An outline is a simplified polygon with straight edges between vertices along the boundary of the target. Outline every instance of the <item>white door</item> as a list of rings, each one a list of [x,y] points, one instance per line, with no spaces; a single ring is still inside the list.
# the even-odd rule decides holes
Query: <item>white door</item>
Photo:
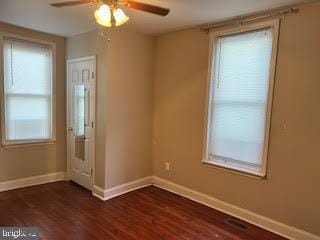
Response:
[[[69,179],[83,186],[88,189],[92,190],[93,166],[95,154],[95,75],[95,57],[90,57],[86,58],[69,60],[67,63],[68,67],[67,73],[68,77],[68,99],[67,103],[68,123],[68,169]]]

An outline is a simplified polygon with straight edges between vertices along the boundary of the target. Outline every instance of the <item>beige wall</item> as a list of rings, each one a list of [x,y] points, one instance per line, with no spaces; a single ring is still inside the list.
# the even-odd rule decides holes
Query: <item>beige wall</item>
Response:
[[[153,103],[154,61],[154,38],[124,30],[114,29],[106,34],[111,40],[108,44],[107,37],[101,37],[101,31],[94,31],[76,36],[68,39],[67,57],[70,58],[82,57],[92,55],[97,55],[98,70],[97,91],[97,134],[96,157],[96,171],[95,184],[103,188],[109,188],[144,177],[152,175],[152,125]]]
[[[2,23],[0,23],[0,32],[16,34],[26,37],[52,42],[56,44],[56,111],[56,136],[57,140],[55,144],[51,145],[34,146],[30,147],[6,148],[0,146],[0,182],[50,173],[65,171],[66,169],[66,154],[65,117],[65,38],[47,34],[46,34]]]
[[[152,175],[152,157],[155,175],[284,223],[320,235],[319,216],[320,189],[317,185],[320,180],[320,159],[318,149],[320,145],[320,111],[316,104],[320,102],[320,31],[318,25],[320,18],[320,3],[304,6],[300,13],[286,17],[281,26],[279,48],[272,117],[267,180],[258,180],[201,165],[203,139],[206,83],[208,59],[208,35],[195,29],[173,33],[154,38],[124,30],[114,30],[108,33],[111,39],[110,43],[100,36],[100,31],[94,31],[68,38],[67,59],[97,55],[97,115],[96,168],[95,184],[103,188],[110,188],[140,178]],[[66,171],[65,126],[65,73],[64,38],[36,32],[0,23],[0,31],[8,32],[55,42],[57,46],[57,143],[52,145],[7,149],[0,147],[0,182],[53,172]],[[165,171],[164,164],[168,161],[171,165],[171,171]],[[154,65],[156,74],[154,83]],[[287,127],[283,129],[283,121]]]
[[[144,177],[152,175],[152,126],[153,110],[154,88],[154,57],[155,43],[154,38],[131,32],[122,30],[113,30],[110,36],[111,40],[108,50],[108,60],[107,99],[106,103],[107,109],[107,142],[106,184],[107,188],[115,186]]]
[[[201,163],[203,144],[206,83],[208,59],[208,35],[196,29],[187,30],[162,36],[157,39],[156,48],[156,69],[154,119],[154,169],[155,175],[230,203],[295,227],[320,235],[320,189],[319,185],[320,179],[320,154],[319,150],[320,142],[320,69],[320,3],[304,6],[299,14],[286,17],[282,23],[281,27],[272,116],[267,180],[259,180],[208,167]],[[165,161],[171,162],[171,171],[165,171]],[[288,128],[283,128],[283,120]]]

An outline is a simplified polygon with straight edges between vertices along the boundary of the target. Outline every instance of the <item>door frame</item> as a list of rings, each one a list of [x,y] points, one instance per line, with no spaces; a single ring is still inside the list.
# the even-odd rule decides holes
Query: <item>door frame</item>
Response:
[[[96,89],[97,77],[97,72],[96,55],[92,55],[92,56],[77,58],[67,59],[66,62],[66,115],[66,128],[65,130],[67,134],[66,133],[67,142],[66,140],[67,147],[66,145],[67,155],[67,171],[66,178],[69,182],[71,180],[70,175],[71,175],[70,170],[71,172],[71,153],[69,148],[70,142],[69,120],[70,120],[69,114],[70,110],[69,103],[70,103],[69,98],[70,83],[69,70],[69,65],[73,63],[84,61],[93,61],[94,68],[95,74],[94,78],[95,102],[95,111],[96,109],[97,99]],[[93,145],[94,151],[94,156],[92,160],[92,174],[91,178],[92,186],[91,191],[93,192],[94,183],[95,175],[96,156],[95,152],[96,144],[96,119],[97,111],[96,111],[95,112],[95,132],[94,147]]]

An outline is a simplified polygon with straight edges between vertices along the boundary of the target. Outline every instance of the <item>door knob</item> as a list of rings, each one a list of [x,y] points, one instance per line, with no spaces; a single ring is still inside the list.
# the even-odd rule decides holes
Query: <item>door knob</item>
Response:
[[[72,132],[73,130],[72,126],[71,128],[70,126],[68,129],[68,132]]]

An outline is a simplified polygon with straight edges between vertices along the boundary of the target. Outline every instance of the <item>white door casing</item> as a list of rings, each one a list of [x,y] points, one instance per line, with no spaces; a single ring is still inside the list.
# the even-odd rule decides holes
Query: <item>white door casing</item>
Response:
[[[73,181],[83,186],[88,189],[92,190],[94,169],[95,149],[95,105],[96,99],[95,95],[96,73],[96,57],[87,57],[85,58],[73,59],[67,61],[67,143],[68,165],[68,178]]]

